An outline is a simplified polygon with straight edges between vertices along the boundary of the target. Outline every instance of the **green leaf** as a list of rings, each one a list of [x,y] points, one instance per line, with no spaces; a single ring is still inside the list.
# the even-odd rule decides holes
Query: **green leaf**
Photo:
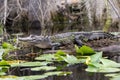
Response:
[[[75,47],[76,51],[78,55],[90,55],[95,53],[95,51],[91,48],[88,46],[84,46],[86,45],[83,46],[79,48],[76,46]]]
[[[0,49],[0,60],[2,60],[2,56],[4,52],[4,49]]]
[[[71,74],[72,72],[59,71],[55,71],[53,72],[49,72],[45,73],[45,75],[50,76],[55,75],[59,76],[63,76],[64,75],[65,76]]]
[[[27,76],[19,77],[18,80],[20,77],[20,79],[25,80],[36,80],[45,78],[50,76],[57,75],[57,76],[62,75],[68,75],[72,73],[70,72],[66,72],[60,71],[56,71],[54,72],[48,72],[42,75],[35,75]],[[22,79],[22,78],[23,78],[24,79]],[[17,79],[16,79],[16,80],[17,80]]]
[[[40,66],[44,66],[53,62],[24,62],[26,63],[14,64],[10,66],[14,67],[18,66],[23,67],[29,67]]]
[[[75,56],[72,55],[68,55],[68,53],[66,57],[61,56],[65,62],[67,62],[69,64],[73,64],[80,63],[81,62],[79,58],[78,60]]]
[[[26,76],[20,77],[18,78],[23,78],[23,80],[35,80],[42,79],[48,77],[47,75],[29,75],[31,76]]]
[[[91,62],[93,63],[89,63],[88,66],[93,66],[98,68],[103,66],[101,65],[103,64],[101,64],[97,62]]]
[[[0,66],[10,66],[9,63],[4,60],[0,61]]]
[[[116,73],[112,74],[107,74],[104,76],[111,77],[110,80],[120,80],[120,73]]]
[[[5,72],[0,71],[0,76],[2,76],[6,74]]]
[[[101,67],[98,71],[98,72],[107,73],[115,72],[119,72],[120,70],[119,68],[115,68],[107,67],[109,68],[103,67]]]
[[[88,67],[86,70],[86,71],[91,72],[95,72],[106,73],[115,72],[119,72],[120,70],[119,68],[111,68],[109,67],[107,68],[103,66],[99,67],[89,66]]]
[[[85,71],[90,72],[98,72],[98,67],[92,66],[87,66],[89,67],[85,69]]]
[[[50,61],[54,61],[55,59],[55,58],[54,54],[42,54],[44,55],[40,55],[40,56],[35,58],[35,60],[43,60]]]
[[[100,60],[105,67],[120,67],[120,63],[117,63],[114,61],[102,58]]]
[[[75,45],[75,49],[77,54],[80,55],[78,54],[83,55],[83,53],[77,45]]]
[[[100,60],[102,57],[102,52],[96,52],[96,54],[95,54],[91,56],[90,55],[91,61],[92,62],[100,62]]]
[[[66,53],[61,50],[58,50],[55,54],[55,55],[66,56]]]
[[[56,67],[52,66],[41,66],[43,67],[39,67],[31,68],[32,71],[36,71],[45,70],[46,71],[58,69]]]
[[[6,49],[15,49],[13,45],[9,43],[5,42],[3,42],[2,45],[3,48]]]

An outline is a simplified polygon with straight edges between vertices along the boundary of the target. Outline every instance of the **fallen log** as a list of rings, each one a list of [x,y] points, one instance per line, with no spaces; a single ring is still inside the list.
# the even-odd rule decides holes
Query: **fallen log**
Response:
[[[94,50],[98,51],[102,51],[103,52],[103,56],[110,56],[111,57],[116,56],[120,56],[120,45],[110,45],[110,46],[99,48]]]
[[[120,45],[110,45],[110,46],[99,48],[94,49],[94,50],[99,52],[100,51],[104,52],[103,53],[103,55],[113,56],[120,55]],[[42,54],[51,53],[55,53],[59,50],[46,50],[42,52],[44,53]],[[61,50],[63,51],[70,54],[75,54],[75,50]]]

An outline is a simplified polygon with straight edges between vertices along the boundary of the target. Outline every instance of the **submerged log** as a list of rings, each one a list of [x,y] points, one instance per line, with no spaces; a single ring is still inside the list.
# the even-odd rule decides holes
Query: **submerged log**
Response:
[[[93,50],[98,51],[102,51],[103,53],[103,55],[107,56],[105,55],[109,56],[113,56],[120,55],[120,45],[110,45],[110,46],[99,48]],[[44,54],[49,53],[55,53],[59,50],[47,50],[43,51]],[[75,54],[75,50],[61,50],[63,51],[70,54]]]
[[[111,46],[100,48],[96,49],[97,51],[101,51],[111,53],[120,53],[120,45],[111,45]]]
[[[104,56],[110,56],[111,57],[116,56],[120,56],[120,45],[111,45],[106,47],[95,49],[97,51],[102,51]]]

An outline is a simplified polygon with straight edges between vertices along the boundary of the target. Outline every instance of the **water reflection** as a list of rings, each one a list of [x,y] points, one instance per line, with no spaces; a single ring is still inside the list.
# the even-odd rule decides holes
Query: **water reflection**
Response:
[[[76,64],[78,65],[74,65],[67,67],[64,68],[63,71],[70,71],[74,72],[70,75],[66,76],[51,76],[44,79],[38,79],[41,80],[110,80],[108,78],[103,75],[105,74],[93,73],[89,73],[85,71],[86,66],[82,64]],[[14,68],[14,72],[13,70],[11,74],[16,75],[23,76],[27,75],[25,76],[33,75],[37,75],[45,73],[43,71],[37,72],[30,71],[30,69],[29,68],[25,68],[21,69],[22,68],[16,68],[16,71]]]
[[[73,73],[71,75],[67,76],[57,76],[49,77],[45,79],[41,79],[44,80],[110,80],[108,78],[104,76],[104,74],[93,73],[89,73],[85,71],[85,67],[87,67],[81,64],[77,65],[71,66],[69,67],[67,67],[63,70],[68,71],[72,71]]]

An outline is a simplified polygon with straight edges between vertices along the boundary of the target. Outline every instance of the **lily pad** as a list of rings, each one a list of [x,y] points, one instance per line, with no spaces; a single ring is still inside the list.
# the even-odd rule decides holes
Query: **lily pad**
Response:
[[[57,71],[53,72],[48,72],[42,75],[36,75],[26,76],[20,77],[18,78],[23,78],[23,80],[33,80],[42,79],[50,76],[57,75],[57,76],[62,75],[63,76],[64,75],[68,75],[72,73],[70,72],[66,72],[60,71]]]
[[[53,62],[24,62],[26,63],[14,64],[10,66],[14,67],[18,66],[21,67],[29,67],[40,66],[44,66]]]
[[[100,60],[105,67],[120,67],[120,63],[117,63],[114,61],[102,58]],[[112,65],[111,66],[111,64],[112,64]]]
[[[10,66],[8,62],[4,60],[0,61],[0,66]]]
[[[35,58],[35,60],[43,60],[50,61],[54,61],[55,59],[55,58],[54,54],[44,54],[40,56]]]
[[[4,49],[0,49],[0,60],[2,60],[2,56],[4,52]]]
[[[3,42],[2,45],[3,48],[6,49],[15,49],[15,48],[12,44],[5,42]]]
[[[95,54],[91,56],[90,55],[91,61],[92,62],[100,62],[100,60],[102,57],[102,52],[96,52],[96,54]]]
[[[89,66],[86,70],[86,71],[91,72],[95,72],[106,73],[115,72],[119,72],[120,70],[119,68],[113,68],[109,67],[107,68],[102,66],[100,67]]]
[[[58,50],[55,54],[55,55],[66,56],[66,53],[61,50]]]
[[[69,64],[76,64],[81,62],[81,60],[76,58],[75,56],[71,55],[66,54],[68,55],[64,57],[62,56],[61,56],[65,62],[67,62]]]
[[[104,76],[110,77],[110,80],[120,80],[120,73],[115,73],[113,74],[107,74]]]
[[[48,72],[44,74],[50,76],[55,75],[60,76],[64,76],[72,74],[72,72],[60,71],[56,71],[52,72]]]
[[[58,69],[56,67],[52,66],[41,66],[43,67],[39,67],[31,68],[32,71],[36,71],[45,70],[46,71]]]

